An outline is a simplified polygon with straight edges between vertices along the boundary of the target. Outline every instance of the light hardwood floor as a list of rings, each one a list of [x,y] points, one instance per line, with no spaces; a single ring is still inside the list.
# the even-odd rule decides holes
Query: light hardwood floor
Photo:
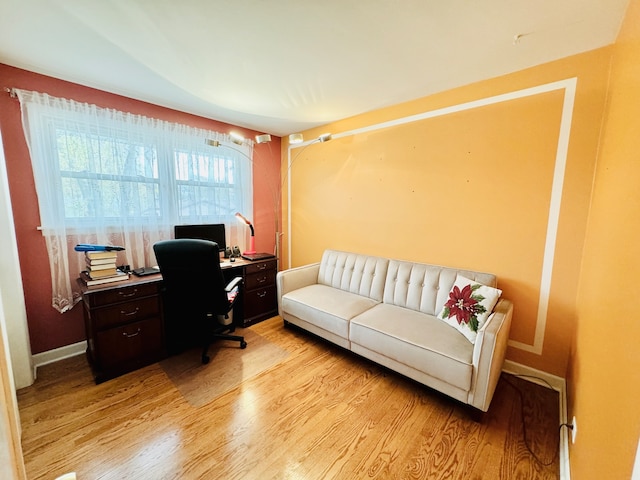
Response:
[[[414,382],[294,328],[284,328],[279,317],[249,327],[291,354],[283,361],[203,406],[194,408],[180,394],[158,363],[99,385],[94,384],[84,356],[74,357],[39,369],[36,384],[18,392],[25,461],[29,480],[50,479],[73,470],[80,480],[113,479],[428,479],[558,479],[558,396],[555,392],[503,373],[488,414],[477,416],[471,409]],[[524,442],[523,413],[528,446],[544,461],[552,462],[547,468],[534,460]],[[517,387],[523,394],[523,409]]]

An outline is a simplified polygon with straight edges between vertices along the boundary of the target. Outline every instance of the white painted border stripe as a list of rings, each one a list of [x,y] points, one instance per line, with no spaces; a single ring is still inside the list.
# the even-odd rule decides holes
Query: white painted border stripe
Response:
[[[544,253],[537,314],[533,345],[510,340],[510,346],[539,355],[542,353],[545,335],[554,258],[568,149],[577,82],[577,77],[571,78],[481,99],[417,114],[332,135],[334,139],[350,136],[459,112],[558,90],[565,90],[553,177]],[[288,266],[291,267],[292,252],[291,217],[291,175],[287,177],[287,216]],[[288,170],[292,167],[291,154],[293,149],[308,146],[312,141],[288,146]]]
[[[539,297],[537,318],[533,346],[514,341],[508,342],[511,346],[540,355],[542,351],[547,318],[556,242],[563,188],[572,118],[576,89],[577,79],[573,78],[565,81],[565,94],[557,148],[548,219]]]

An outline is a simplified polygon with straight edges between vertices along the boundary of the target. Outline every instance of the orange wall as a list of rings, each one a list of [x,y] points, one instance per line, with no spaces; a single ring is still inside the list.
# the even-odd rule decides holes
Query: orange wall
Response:
[[[64,314],[60,314],[51,307],[51,287],[47,256],[43,236],[35,229],[40,224],[37,200],[28,151],[22,130],[19,101],[2,92],[0,96],[0,128],[2,132],[23,282],[32,353],[38,353],[81,341],[85,338],[81,307],[77,307]],[[0,86],[40,91],[56,96],[63,97],[160,119],[224,133],[235,131],[248,137],[260,133],[131,99],[0,64]],[[271,143],[256,145],[254,151],[254,221],[256,232],[256,248],[261,251],[273,252],[275,243],[275,214],[272,190],[265,180],[279,177],[280,149],[280,138],[274,136]]]
[[[637,249],[640,236],[640,163],[639,143],[640,127],[640,0],[632,0],[613,51],[610,88],[604,122],[601,152],[598,160],[586,238],[583,265],[577,305],[578,318],[575,341],[568,374],[569,417],[576,416],[578,431],[575,445],[571,445],[570,456],[572,479],[630,479],[640,432],[640,410],[637,405],[640,394],[640,319],[635,305],[640,267],[640,256]]]
[[[606,91],[610,49],[605,48],[370,113],[305,132],[307,140],[329,130],[335,135],[332,141],[292,149],[291,239],[292,266],[318,261],[325,247],[491,272],[497,274],[504,296],[512,300],[515,306],[510,345],[507,358],[564,378],[576,317],[575,303],[584,236]],[[577,86],[562,193],[559,205],[557,241],[545,249],[565,90],[538,93],[367,132],[354,134],[350,131],[447,107],[455,107],[499,95],[540,86],[577,76]],[[553,253],[550,272],[548,314],[538,318],[539,304],[543,291],[543,260]],[[544,333],[534,349],[536,328]]]

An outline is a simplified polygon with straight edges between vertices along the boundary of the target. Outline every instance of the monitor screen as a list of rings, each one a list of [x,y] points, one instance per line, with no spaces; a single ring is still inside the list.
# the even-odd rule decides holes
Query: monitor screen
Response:
[[[174,235],[176,239],[184,239],[184,238],[208,240],[217,243],[220,251],[224,251],[226,247],[225,228],[225,224],[202,224],[198,225],[176,225],[174,228]]]

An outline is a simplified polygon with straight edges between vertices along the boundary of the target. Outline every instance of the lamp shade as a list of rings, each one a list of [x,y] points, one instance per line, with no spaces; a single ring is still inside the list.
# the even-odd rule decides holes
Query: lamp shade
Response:
[[[248,250],[242,253],[244,255],[252,255],[256,253],[255,246],[255,233],[254,228],[251,222],[245,217],[240,213],[238,211],[235,215],[238,220],[246,225],[250,227],[250,246]]]

